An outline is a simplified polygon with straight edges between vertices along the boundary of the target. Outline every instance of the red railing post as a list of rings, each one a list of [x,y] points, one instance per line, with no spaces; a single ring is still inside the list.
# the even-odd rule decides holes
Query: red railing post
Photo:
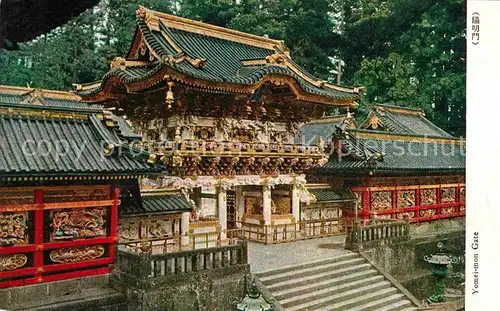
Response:
[[[396,188],[392,190],[392,209],[393,209],[391,218],[396,219],[397,219],[396,211],[398,207],[397,198],[397,192]]]
[[[363,220],[365,225],[369,223],[370,211],[370,193],[368,189],[366,187],[363,191]]]
[[[417,189],[414,191],[416,191],[415,196],[415,206],[416,208],[414,213],[415,213],[414,217],[410,218],[409,221],[411,221],[411,219],[416,219],[418,220],[420,216],[421,199],[420,190],[420,185],[418,185]]]
[[[44,193],[42,189],[37,189],[34,193],[35,199],[35,203],[37,206],[34,212],[34,223],[33,238],[33,242],[36,247],[34,254],[34,267],[37,268],[37,281],[42,283],[43,277],[42,275],[44,271],[43,268],[43,251],[44,247],[43,243],[44,235],[44,225],[43,221],[44,205]]]
[[[441,215],[441,184],[440,184],[437,189],[437,193],[436,200],[438,205],[436,211],[436,215],[438,218],[442,218],[440,217]]]
[[[109,244],[109,254],[110,258],[114,261],[115,257],[115,248],[118,238],[117,232],[118,220],[118,208],[120,193],[120,188],[113,186],[111,189],[111,196],[112,204],[110,210],[110,238],[114,238],[112,243]]]

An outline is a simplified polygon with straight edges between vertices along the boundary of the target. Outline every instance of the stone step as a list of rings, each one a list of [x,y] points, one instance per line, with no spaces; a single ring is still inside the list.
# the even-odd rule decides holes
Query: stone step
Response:
[[[355,266],[365,262],[363,258],[354,258],[352,259],[344,260],[337,262],[314,266],[278,274],[259,278],[264,285],[270,285],[284,281],[303,277],[339,269],[344,267]]]
[[[319,299],[339,293],[346,292],[350,290],[356,289],[356,293],[364,288],[368,288],[371,290],[368,286],[373,284],[377,284],[377,286],[390,286],[390,283],[385,281],[383,277],[378,275],[369,278],[358,280],[329,287],[319,290],[302,294],[297,294],[296,296],[285,299],[279,301],[282,306],[286,308],[288,307],[305,303],[315,300]]]
[[[415,307],[409,307],[407,308],[399,310],[402,311],[416,311],[419,309]],[[380,309],[381,311],[384,309]]]
[[[329,287],[334,287],[340,284],[345,284],[351,282],[357,281],[363,279],[368,279],[372,277],[376,277],[383,281],[383,276],[378,275],[377,271],[372,269],[359,272],[350,273],[339,277],[331,278],[325,278],[317,279],[314,283],[308,282],[306,285],[293,287],[292,288],[284,289],[278,288],[279,290],[272,293],[274,297],[278,300],[282,300],[302,294],[311,292]]]
[[[387,287],[382,289],[373,289],[371,292],[360,295],[355,295],[350,298],[345,300],[341,299],[336,299],[334,303],[328,306],[329,310],[342,311],[352,309],[363,304],[396,294],[397,293],[397,289],[393,287]]]
[[[382,306],[382,307],[375,309],[370,309],[370,311],[394,311],[411,310],[415,310],[417,309],[412,307],[412,303],[409,300],[403,299],[391,304]]]
[[[283,266],[277,269],[272,269],[259,272],[255,274],[258,278],[262,278],[270,276],[298,270],[299,269],[303,269],[316,266],[323,265],[330,263],[337,262],[350,259],[359,258],[358,254],[351,252],[339,255],[334,257],[330,257],[322,259],[294,265],[289,265]]]
[[[351,311],[372,311],[377,308],[381,308],[385,311],[390,311],[394,310],[391,306],[396,303],[403,302],[407,306],[411,305],[409,301],[404,300],[404,295],[397,293],[396,294],[380,298],[381,299],[374,300],[362,305],[354,307],[346,310]]]
[[[303,286],[327,279],[333,279],[338,277],[345,276],[349,275],[350,273],[367,271],[368,270],[374,271],[374,275],[378,273],[374,270],[373,270],[371,265],[366,263],[350,266],[340,269],[327,271],[325,272],[302,277],[295,278],[291,278],[280,282],[269,285],[266,284],[266,286],[272,293],[280,290],[284,290],[289,289],[295,287]]]
[[[287,308],[287,311],[325,310],[327,309],[332,310],[348,310],[348,309],[385,296],[394,294],[398,291],[395,288],[391,287],[389,282],[386,281],[377,283],[340,293],[332,295],[305,303]]]

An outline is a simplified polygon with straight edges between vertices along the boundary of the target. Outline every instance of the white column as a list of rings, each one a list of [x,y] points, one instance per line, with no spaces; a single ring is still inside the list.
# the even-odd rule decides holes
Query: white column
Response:
[[[181,246],[187,246],[189,243],[189,235],[188,237],[190,222],[190,212],[183,212],[181,216],[181,233],[180,231],[181,237],[181,242],[180,240]]]
[[[243,195],[243,188],[241,187],[236,187],[235,196],[236,194],[237,214],[237,226],[240,227],[241,227],[241,221],[245,212],[245,199]]]
[[[217,197],[218,211],[219,223],[221,231],[221,237],[220,235],[221,240],[225,240],[226,238],[227,222],[227,204],[226,191],[220,188],[217,189],[218,192]]]
[[[293,218],[294,216],[296,222],[299,222],[300,220],[300,206],[299,191],[295,185],[293,185],[292,188],[292,200],[291,202],[292,206],[292,210]]]
[[[269,187],[265,186],[263,188],[263,213],[264,225],[270,225],[271,223],[271,191]]]

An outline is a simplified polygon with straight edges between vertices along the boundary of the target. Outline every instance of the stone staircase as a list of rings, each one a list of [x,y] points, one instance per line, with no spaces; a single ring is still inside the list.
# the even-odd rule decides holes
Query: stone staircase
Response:
[[[278,302],[288,311],[323,310],[348,311],[406,311],[417,310],[416,306],[359,254],[349,252],[335,257],[297,265],[283,267],[276,270],[265,271],[255,274],[267,288]]]

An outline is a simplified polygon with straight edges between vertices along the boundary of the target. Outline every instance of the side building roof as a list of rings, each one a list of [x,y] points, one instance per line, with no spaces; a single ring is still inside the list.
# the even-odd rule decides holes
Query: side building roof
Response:
[[[344,125],[348,128],[355,129],[357,126],[354,118],[347,114],[343,114],[341,115],[329,116],[318,119],[313,120],[300,126],[300,131],[299,135],[295,139],[295,143],[299,143],[309,145],[316,145],[320,137],[326,142],[330,142],[337,127],[341,127]]]
[[[362,174],[393,173],[412,172],[416,173],[427,172],[465,172],[465,141],[453,138],[432,137],[363,130],[348,130],[343,132],[336,132],[334,139],[334,146],[328,162],[322,167],[317,169],[323,174],[341,173],[348,174]]]
[[[3,178],[30,177],[61,177],[65,179],[74,176],[132,175],[161,173],[163,166],[155,164],[148,153],[130,147],[121,134],[120,126],[113,120],[117,117],[105,111],[99,106],[90,106],[80,102],[80,98],[70,93],[46,90],[37,90],[16,87],[0,86],[0,174]]]
[[[417,135],[450,138],[454,137],[428,120],[425,116],[423,110],[418,109],[379,104],[374,106],[372,111],[364,122],[360,126],[361,129],[365,129],[381,131],[387,131],[402,134]]]

